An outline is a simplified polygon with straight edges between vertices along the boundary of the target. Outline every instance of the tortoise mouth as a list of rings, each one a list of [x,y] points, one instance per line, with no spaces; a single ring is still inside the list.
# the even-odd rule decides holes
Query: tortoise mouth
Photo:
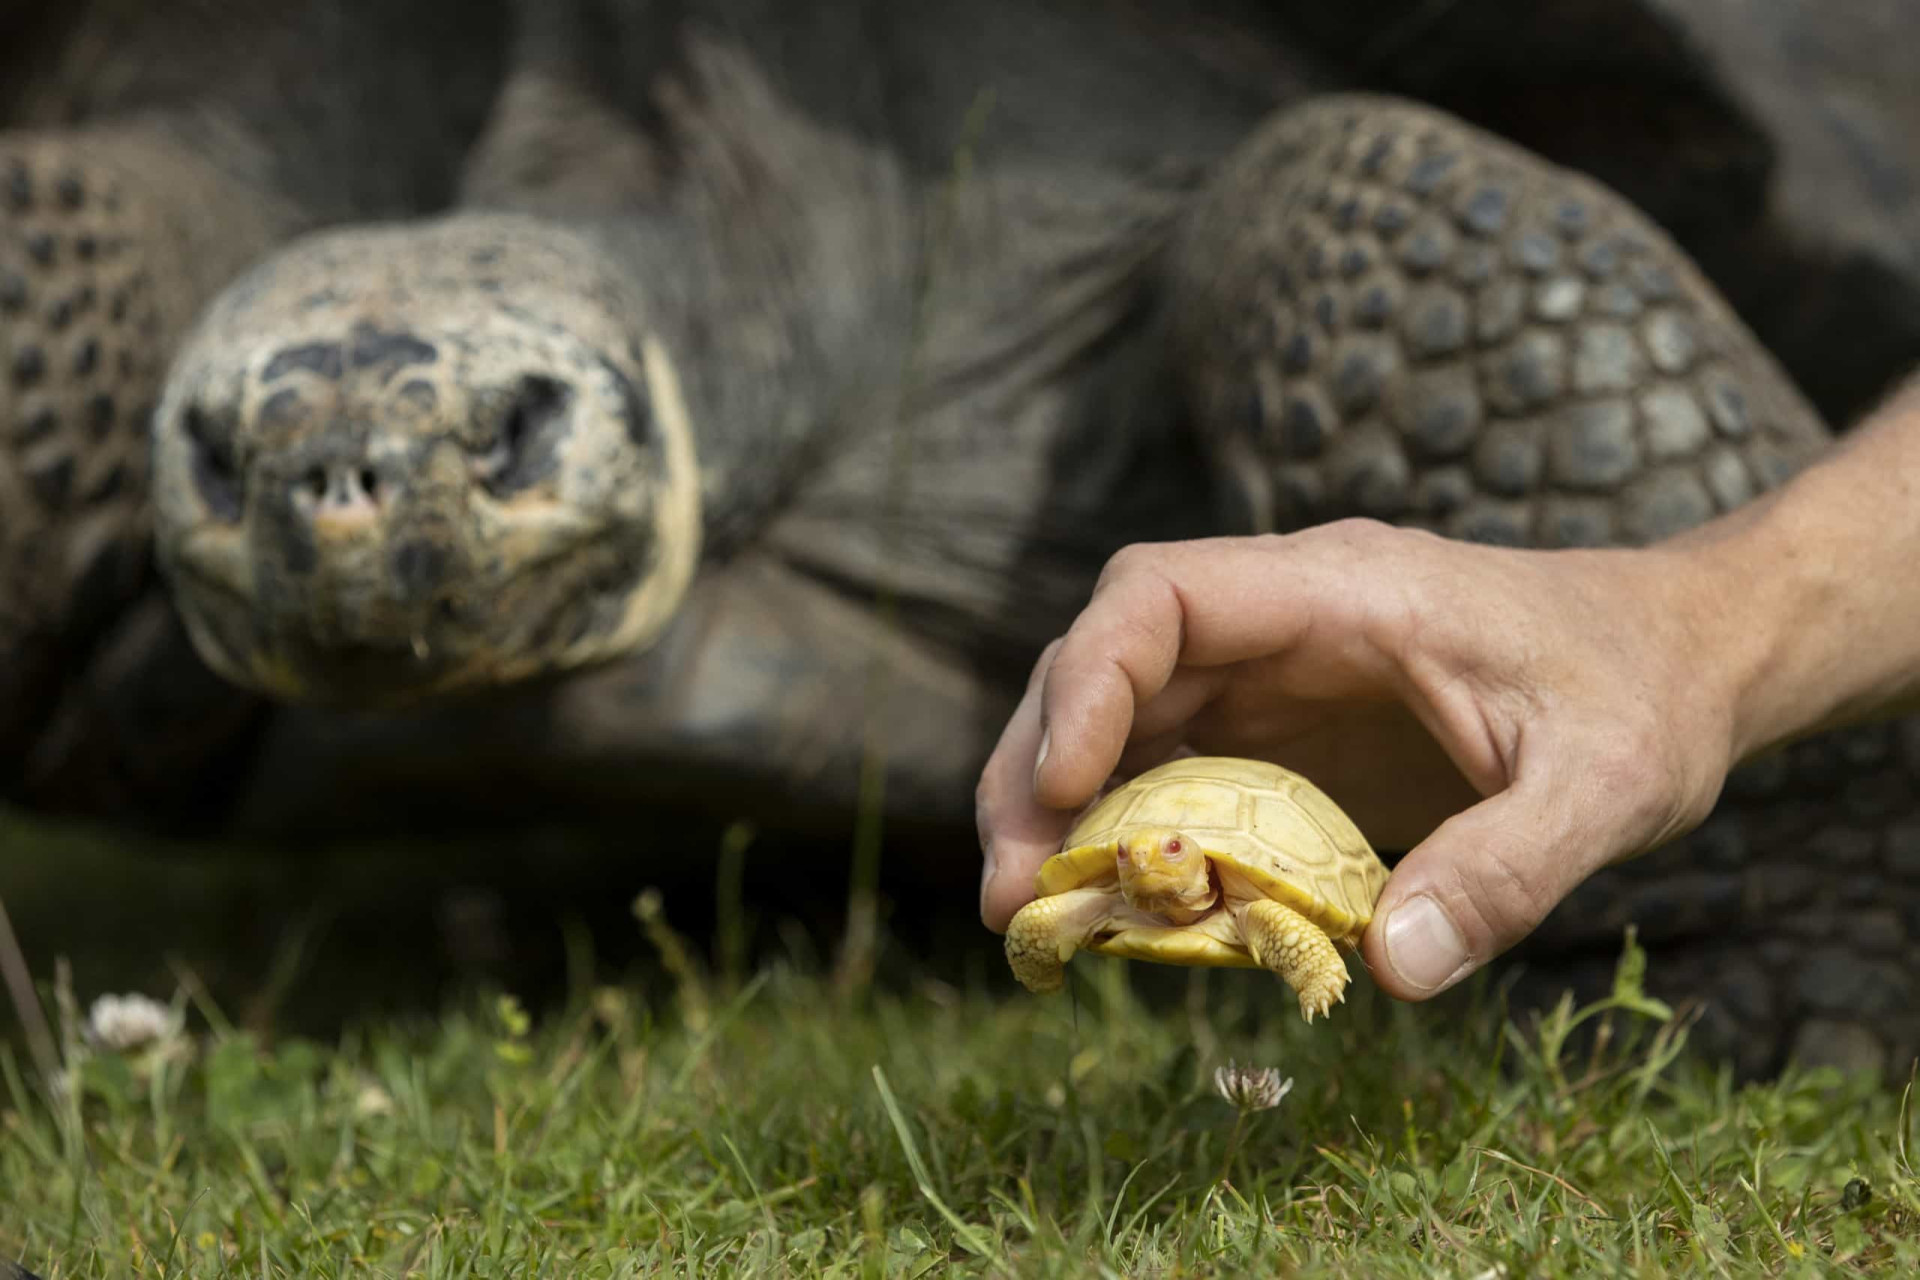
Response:
[[[1169,927],[1189,925],[1225,909],[1225,888],[1217,867],[1209,860],[1206,866],[1206,892],[1204,897],[1172,887],[1160,890],[1143,890],[1137,887],[1128,888],[1123,895],[1134,910],[1155,918]]]
[[[588,652],[616,631],[656,571],[659,555],[648,530],[625,528],[576,535],[490,581],[460,584],[427,601],[360,600],[356,611],[325,592],[310,599],[281,596],[270,605],[186,555],[175,560],[176,597],[203,656],[230,680],[285,702],[370,711],[404,710],[418,704],[473,696],[613,658],[619,646],[604,655]]]
[[[1094,936],[1094,942],[1107,942],[1122,935],[1175,935],[1196,929],[1209,933],[1219,933],[1214,927],[1234,914],[1227,898],[1227,887],[1219,874],[1219,868],[1208,861],[1208,897],[1197,906],[1170,892],[1163,894],[1127,894],[1116,881],[1109,886],[1117,892],[1116,903]]]
[[[281,642],[282,653],[287,665],[299,672],[300,688],[307,701],[322,704],[335,703],[345,706],[376,707],[399,705],[413,699],[428,696],[442,685],[457,662],[451,653],[435,649],[425,633],[409,643],[354,641],[318,645],[299,639]]]

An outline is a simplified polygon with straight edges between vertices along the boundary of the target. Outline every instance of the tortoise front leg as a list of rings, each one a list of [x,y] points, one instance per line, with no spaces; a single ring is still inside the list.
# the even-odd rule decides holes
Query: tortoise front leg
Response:
[[[74,129],[0,130],[0,738],[0,760],[23,761],[56,696],[77,672],[77,659],[94,651],[104,628],[147,581],[148,425],[172,349],[206,295],[276,234],[267,202],[155,128],[94,126]],[[0,787],[14,785],[8,769],[0,766]]]
[[[1029,990],[1039,994],[1057,991],[1064,985],[1065,964],[1111,914],[1118,899],[1112,891],[1101,889],[1081,889],[1035,900],[1015,914],[1004,937],[1007,957],[1014,974]]]
[[[1310,1024],[1316,1015],[1326,1015],[1333,1003],[1344,1000],[1344,992],[1349,976],[1343,957],[1325,931],[1292,909],[1271,900],[1256,900],[1237,913],[1243,939],[1255,961],[1274,972],[1297,993],[1303,1018]]]
[[[1369,97],[1331,97],[1276,114],[1224,166],[1190,213],[1171,256],[1172,332],[1178,371],[1216,462],[1259,530],[1287,531],[1345,516],[1369,516],[1479,542],[1557,547],[1652,542],[1698,524],[1772,486],[1825,448],[1829,432],[1759,343],[1676,244],[1637,209],[1597,183],[1426,107]]]

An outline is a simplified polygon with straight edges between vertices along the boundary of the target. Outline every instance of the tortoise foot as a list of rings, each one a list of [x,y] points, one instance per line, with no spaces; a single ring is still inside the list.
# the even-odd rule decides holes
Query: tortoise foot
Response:
[[[1267,899],[1250,902],[1242,914],[1241,927],[1250,952],[1257,962],[1277,974],[1297,995],[1302,1015],[1308,1023],[1330,1011],[1333,1004],[1342,1001],[1349,976],[1343,957],[1323,929],[1284,905]]]

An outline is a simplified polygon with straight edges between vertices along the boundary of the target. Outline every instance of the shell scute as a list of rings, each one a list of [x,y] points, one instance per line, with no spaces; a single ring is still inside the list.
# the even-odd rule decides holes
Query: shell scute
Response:
[[[1354,941],[1366,925],[1389,872],[1353,821],[1309,780],[1276,764],[1230,757],[1194,757],[1170,762],[1138,776],[1094,804],[1074,826],[1060,853],[1042,868],[1037,887],[1042,896],[1092,884],[1111,876],[1114,848],[1120,833],[1131,827],[1177,828],[1199,842],[1216,864],[1256,891],[1302,912],[1339,940]],[[1176,963],[1221,963],[1221,958],[1200,959],[1210,948],[1196,940],[1186,949],[1176,945],[1179,929],[1162,930],[1154,949],[1196,952],[1192,957],[1161,956]],[[1131,954],[1145,948],[1145,938],[1121,949]]]

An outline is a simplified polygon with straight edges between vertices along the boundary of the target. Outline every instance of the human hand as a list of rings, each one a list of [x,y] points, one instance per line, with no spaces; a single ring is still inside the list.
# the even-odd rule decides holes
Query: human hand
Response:
[[[998,932],[1033,895],[1034,874],[1103,785],[1185,752],[1262,757],[1298,770],[1329,792],[1379,848],[1410,848],[1384,890],[1361,950],[1379,985],[1397,998],[1422,999],[1452,985],[1525,936],[1580,882],[1600,867],[1650,850],[1706,817],[1741,746],[1735,705],[1752,672],[1739,643],[1704,638],[1742,587],[1678,546],[1636,550],[1525,551],[1479,546],[1357,519],[1281,536],[1134,546],[1114,557],[1070,631],[1046,650],[982,777],[976,798],[983,851],[982,920]]]

